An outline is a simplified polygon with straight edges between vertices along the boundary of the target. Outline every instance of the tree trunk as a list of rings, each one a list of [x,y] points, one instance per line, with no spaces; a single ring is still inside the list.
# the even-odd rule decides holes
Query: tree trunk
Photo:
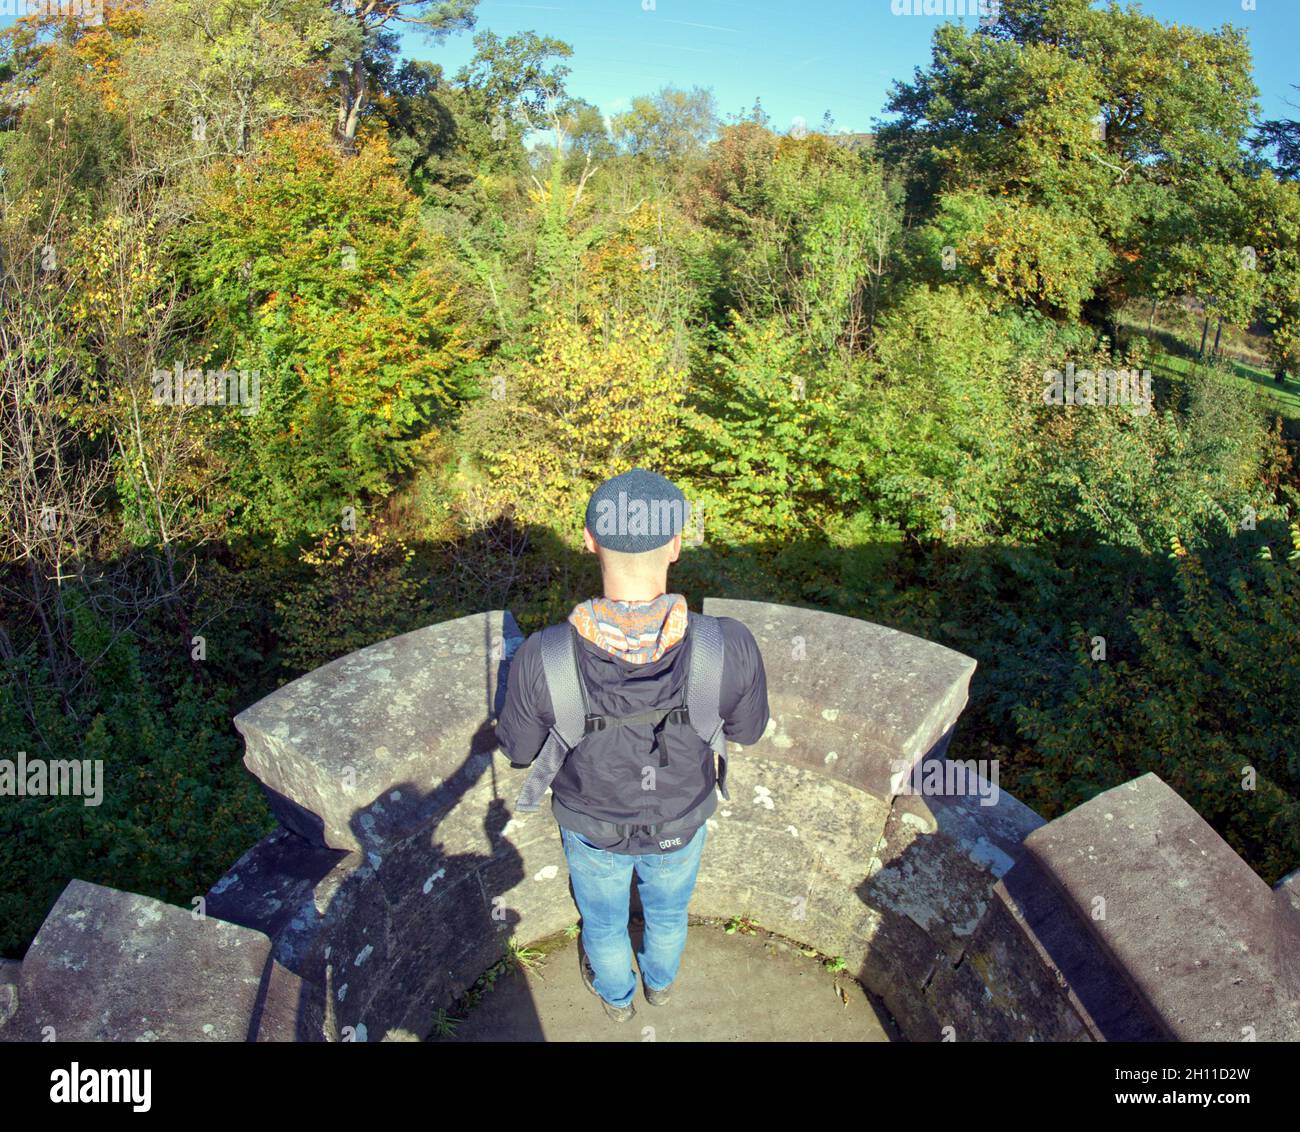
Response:
[[[1203,360],[1205,356],[1205,352],[1210,316],[1207,314],[1204,321],[1203,330],[1200,346],[1198,353],[1198,358]]]
[[[1218,319],[1216,326],[1216,333],[1211,357],[1218,358],[1222,325],[1222,320]]]
[[[350,155],[356,152],[355,136],[359,123],[360,112],[365,107],[367,92],[367,77],[363,61],[359,59],[353,63],[350,83],[343,97],[346,101],[346,105],[340,107],[340,143],[343,152]]]

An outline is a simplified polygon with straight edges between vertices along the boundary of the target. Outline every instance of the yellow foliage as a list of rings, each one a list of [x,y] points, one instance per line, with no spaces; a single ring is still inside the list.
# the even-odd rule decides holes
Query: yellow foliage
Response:
[[[493,512],[512,511],[521,521],[541,523],[569,533],[591,490],[604,479],[637,465],[655,467],[675,439],[685,393],[686,369],[672,357],[672,333],[648,319],[631,315],[599,327],[554,313],[537,332],[533,354],[495,385],[498,394],[476,405],[473,434],[479,463],[487,474],[483,500]]]

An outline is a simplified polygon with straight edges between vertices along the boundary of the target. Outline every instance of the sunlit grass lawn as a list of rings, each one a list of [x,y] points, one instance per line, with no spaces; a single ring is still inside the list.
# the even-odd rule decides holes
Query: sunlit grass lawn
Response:
[[[1279,415],[1289,419],[1300,419],[1300,382],[1291,377],[1280,385],[1274,381],[1272,375],[1258,367],[1234,360],[1232,364],[1236,381],[1244,385],[1249,384],[1262,391],[1270,399]],[[1151,366],[1153,374],[1179,385],[1199,367],[1194,359],[1163,353],[1152,355]]]

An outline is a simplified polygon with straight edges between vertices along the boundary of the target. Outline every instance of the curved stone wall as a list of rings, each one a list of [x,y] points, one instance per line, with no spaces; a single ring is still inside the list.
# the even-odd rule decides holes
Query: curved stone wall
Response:
[[[1272,891],[1169,789],[1150,774],[1048,823],[997,786],[996,770],[946,756],[975,662],[944,647],[866,622],[802,608],[707,599],[705,612],[741,619],[757,637],[766,664],[773,721],[758,745],[730,750],[731,797],[712,818],[692,912],[710,916],[743,915],[845,961],[913,1040],[1075,1040],[1298,1036],[1295,974],[1300,948],[1292,877]],[[520,632],[509,612],[494,611],[424,628],[347,655],[283,687],[236,717],[250,770],[264,786],[282,827],[249,850],[206,894],[200,914],[75,880],[57,902],[21,964],[0,966],[0,1038],[14,1039],[387,1040],[424,1036],[437,1009],[448,1006],[502,955],[507,940],[539,940],[577,921],[556,826],[548,811],[514,817],[510,808],[525,773],[494,757],[493,721]]]

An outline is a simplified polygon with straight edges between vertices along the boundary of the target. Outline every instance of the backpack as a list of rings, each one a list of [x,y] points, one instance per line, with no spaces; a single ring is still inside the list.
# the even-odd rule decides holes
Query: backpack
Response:
[[[688,723],[713,751],[718,761],[717,787],[725,800],[729,800],[726,784],[726,748],[720,706],[724,645],[720,624],[715,617],[688,612],[688,626],[692,649],[684,705],[621,716],[591,714],[578,662],[573,628],[567,621],[545,628],[540,635],[544,675],[556,719],[515,803],[516,812],[534,812],[571,751],[591,732],[614,726],[654,722],[656,736],[666,722]]]

